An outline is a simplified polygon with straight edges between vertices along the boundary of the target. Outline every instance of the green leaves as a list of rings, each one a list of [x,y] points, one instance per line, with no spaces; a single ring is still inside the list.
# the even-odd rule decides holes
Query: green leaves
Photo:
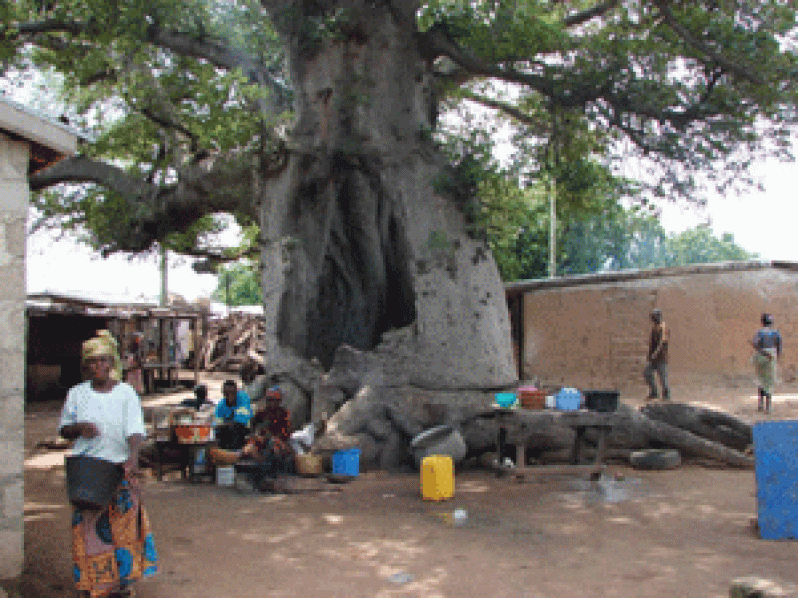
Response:
[[[218,282],[216,290],[212,293],[212,298],[229,306],[258,305],[263,303],[260,277],[257,266],[250,262],[234,264],[220,268],[218,272]]]
[[[532,259],[527,249],[538,244],[535,230],[545,230],[545,183],[556,180],[558,220],[575,229],[595,230],[577,219],[598,217],[623,195],[696,199],[694,172],[705,170],[721,185],[744,178],[748,162],[767,150],[786,155],[796,118],[798,70],[795,5],[785,0],[603,3],[590,0],[428,0],[417,13],[417,31],[405,31],[401,39],[427,43],[415,65],[420,88],[399,91],[419,94],[425,116],[395,121],[411,129],[401,134],[444,144],[455,166],[437,182],[459,199],[477,234],[495,234],[491,242],[521,257],[506,260],[505,272],[521,272]],[[265,164],[290,124],[287,54],[290,48],[305,56],[351,39],[369,45],[376,5],[359,13],[330,2],[287,2],[270,16],[258,0],[18,0],[0,3],[0,60],[11,67],[29,66],[61,74],[59,100],[65,101],[72,124],[95,133],[96,141],[81,150],[87,155],[112,161],[155,185],[153,196],[176,185],[183,170],[225,155],[242,163]],[[36,199],[43,217],[58,225],[86,226],[95,245],[112,251],[111,234],[129,229],[142,203],[81,186],[60,195],[48,193]],[[368,113],[369,99],[355,85],[341,104],[352,114]],[[641,178],[634,188],[612,175],[629,162],[640,163]],[[435,80],[429,66],[444,56],[455,66]],[[512,138],[513,153],[500,164],[501,135]],[[394,71],[383,67],[362,74],[365,79]],[[271,18],[278,20],[287,39],[278,36]],[[478,203],[471,197],[476,189],[487,195]],[[496,177],[506,177],[506,188],[499,189]],[[524,192],[509,192],[521,180]]]

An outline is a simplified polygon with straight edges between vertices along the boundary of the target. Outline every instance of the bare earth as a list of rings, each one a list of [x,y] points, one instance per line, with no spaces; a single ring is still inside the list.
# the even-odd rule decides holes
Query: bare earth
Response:
[[[754,472],[711,468],[693,462],[668,472],[643,472],[615,462],[609,469],[624,480],[609,479],[599,487],[573,477],[541,477],[521,483],[477,470],[457,472],[455,498],[441,503],[422,501],[418,474],[365,473],[355,480],[322,492],[268,495],[243,492],[206,483],[190,484],[173,475],[160,483],[150,478],[144,482],[146,499],[159,550],[161,574],[138,585],[141,598],[226,597],[448,597],[725,597],[732,578],[754,574],[785,584],[798,584],[798,542],[761,541],[751,523],[756,514]],[[10,593],[43,598],[73,595],[69,554],[69,509],[65,499],[62,453],[35,447],[37,443],[54,435],[58,405],[33,405],[26,416],[25,532],[26,536],[26,570],[20,584]],[[753,421],[757,416],[750,388],[675,388],[675,398],[714,405]],[[770,419],[798,419],[798,387],[780,386]],[[453,525],[450,514],[459,507],[469,515],[463,525]],[[163,395],[147,402],[177,401],[178,395]],[[624,402],[639,403],[639,398],[621,396]],[[219,380],[210,380],[212,394]]]

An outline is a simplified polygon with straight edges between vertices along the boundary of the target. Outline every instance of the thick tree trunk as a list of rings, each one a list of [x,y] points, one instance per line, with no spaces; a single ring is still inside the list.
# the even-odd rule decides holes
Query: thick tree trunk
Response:
[[[362,450],[361,461],[363,469],[393,467],[411,464],[409,445],[414,436],[434,426],[448,424],[459,428],[466,442],[469,457],[497,450],[499,425],[505,429],[507,444],[526,447],[527,455],[568,458],[575,439],[575,431],[568,423],[568,415],[556,410],[508,410],[500,415],[492,409],[493,393],[485,390],[448,390],[420,388],[399,372],[386,367],[382,357],[390,352],[390,346],[381,345],[376,352],[362,352],[343,346],[337,351],[332,369],[322,376],[314,394],[314,403],[323,398],[331,409],[326,433],[318,440],[314,448],[323,452],[358,446]],[[654,447],[678,448],[685,456],[700,457],[730,466],[750,468],[754,461],[743,453],[673,425],[652,419],[637,409],[622,404],[613,416],[613,425],[607,445],[616,449],[644,449]]]
[[[753,431],[751,425],[729,414],[720,411],[679,403],[652,403],[644,407],[642,411],[648,418],[669,424],[688,431],[705,439],[720,443],[738,451],[745,451],[753,442]]]
[[[467,235],[466,221],[454,193],[442,191],[443,162],[426,136],[434,124],[435,99],[429,61],[423,57],[416,32],[405,23],[402,27],[387,2],[338,2],[348,10],[338,35],[311,44],[299,34],[292,36],[291,60],[299,117],[290,143],[291,153],[283,174],[264,183],[261,225],[264,233],[263,280],[267,319],[280,344],[330,367],[335,349],[344,344],[363,350],[375,349],[385,332],[402,328],[401,347],[393,346],[394,369],[403,371],[413,383],[436,388],[502,386],[517,379],[512,359],[508,315],[502,282],[486,244]]]

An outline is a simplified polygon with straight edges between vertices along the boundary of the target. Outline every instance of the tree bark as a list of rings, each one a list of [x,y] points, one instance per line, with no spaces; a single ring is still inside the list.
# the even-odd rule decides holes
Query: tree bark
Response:
[[[753,433],[751,425],[729,414],[720,411],[679,403],[654,403],[644,406],[641,412],[651,419],[665,423],[688,431],[696,435],[711,441],[720,443],[738,451],[745,451],[753,442]]]
[[[426,137],[435,121],[435,84],[430,62],[422,54],[415,31],[389,3],[350,0],[336,4],[345,9],[338,36],[320,40],[303,38],[301,23],[311,24],[318,15],[300,12],[288,34],[296,100],[297,123],[289,147],[291,154],[281,176],[264,180],[261,219],[264,240],[263,283],[267,325],[280,344],[330,367],[336,348],[344,344],[363,350],[374,350],[387,332],[401,328],[403,350],[393,350],[389,370],[403,370],[412,383],[438,388],[498,386],[515,382],[508,317],[502,282],[485,242],[470,237],[461,205],[451,188],[443,189],[444,161]]]
[[[647,448],[653,445],[663,447],[679,449],[685,454],[709,459],[735,467],[748,468],[753,467],[753,459],[742,453],[717,442],[705,439],[691,432],[669,424],[649,418],[645,413],[627,407],[618,411],[617,422],[610,435],[609,445],[622,448]]]

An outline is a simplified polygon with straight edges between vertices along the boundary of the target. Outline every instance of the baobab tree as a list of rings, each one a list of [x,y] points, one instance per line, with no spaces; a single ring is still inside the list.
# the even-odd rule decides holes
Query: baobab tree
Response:
[[[402,329],[396,363],[416,382],[433,388],[496,387],[515,380],[503,286],[486,242],[469,223],[479,205],[478,184],[463,144],[459,160],[440,150],[441,114],[466,101],[513,121],[525,139],[532,174],[551,168],[552,139],[568,154],[605,162],[642,155],[658,163],[657,175],[643,182],[665,194],[688,194],[689,175],[700,169],[741,173],[754,152],[779,145],[795,118],[796,65],[795,10],[790,2],[630,0],[429,0],[150,0],[142,2],[95,0],[14,1],[2,5],[3,57],[8,65],[33,65],[63,72],[65,96],[76,124],[96,128],[97,136],[78,157],[65,160],[31,178],[43,216],[69,218],[90,230],[96,246],[105,251],[143,251],[177,233],[196,239],[208,215],[226,211],[259,226],[258,242],[268,329],[278,344],[328,365],[340,344],[371,351],[388,331]]]

